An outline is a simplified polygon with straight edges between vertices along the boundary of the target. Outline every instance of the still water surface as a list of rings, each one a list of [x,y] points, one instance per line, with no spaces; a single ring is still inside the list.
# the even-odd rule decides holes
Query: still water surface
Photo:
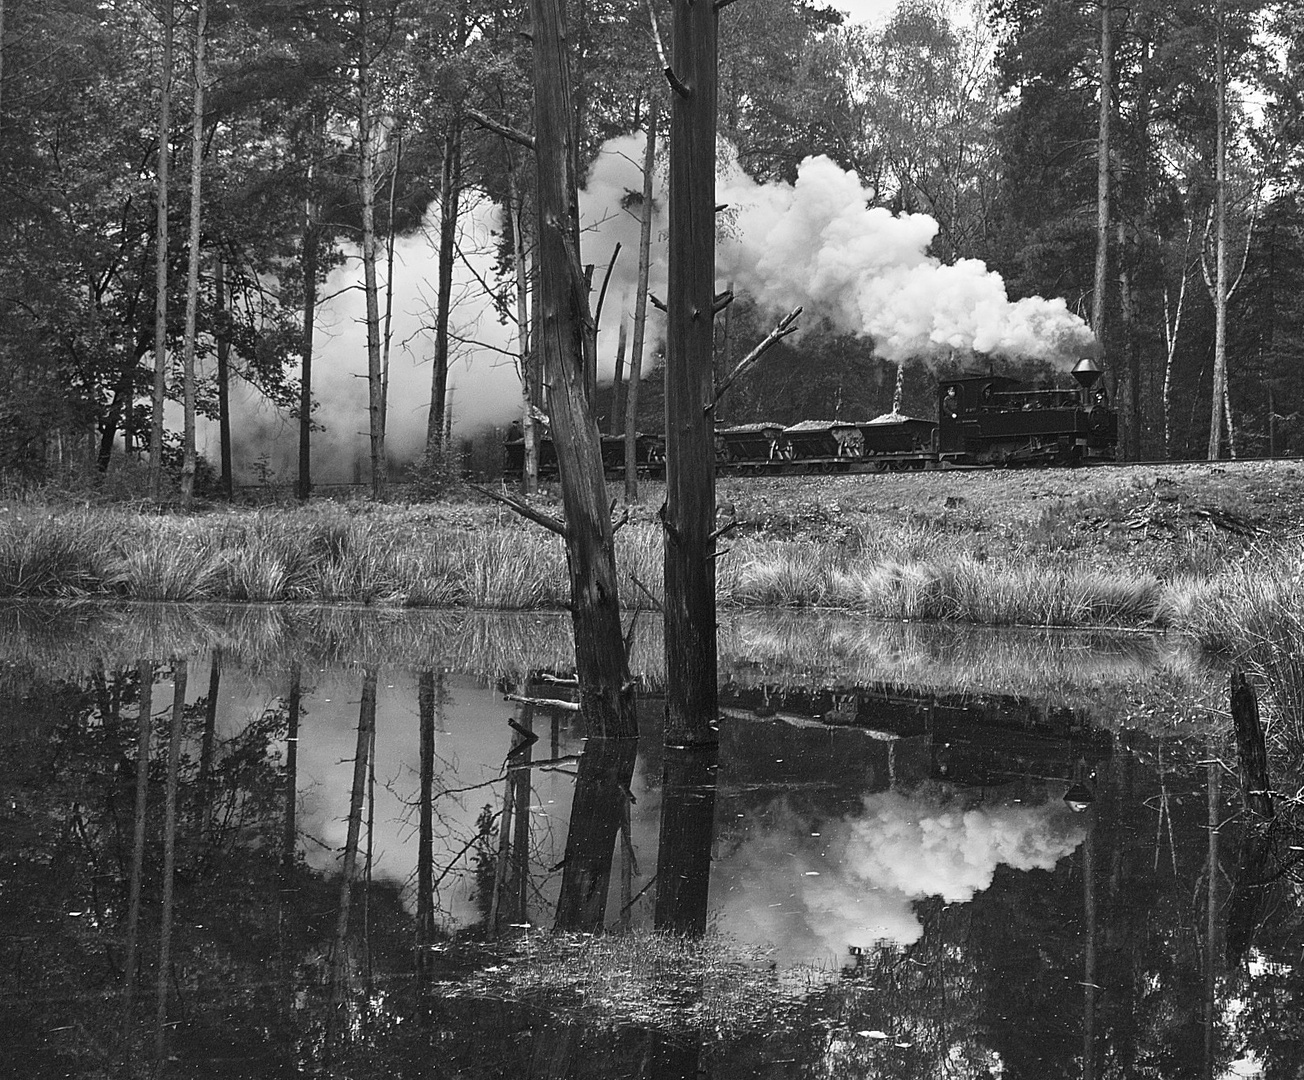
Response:
[[[513,1077],[963,1077],[1296,1075],[1304,1056],[1298,1009],[1301,938],[1295,892],[1285,884],[1247,894],[1238,786],[1221,716],[1224,675],[1160,640],[880,626],[828,616],[738,616],[722,626],[720,749],[697,755],[661,746],[657,628],[639,628],[643,734],[636,749],[586,742],[578,713],[543,702],[567,697],[565,620],[235,609],[11,610],[0,611],[0,826],[3,830],[0,1059],[14,1076],[188,1076]],[[671,941],[650,932],[670,926],[689,936]]]

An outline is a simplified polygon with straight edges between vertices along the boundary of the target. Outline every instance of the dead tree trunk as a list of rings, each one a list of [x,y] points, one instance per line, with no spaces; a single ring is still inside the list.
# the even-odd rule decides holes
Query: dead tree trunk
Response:
[[[579,223],[570,75],[560,0],[531,0],[535,81],[535,134],[538,196],[540,344],[566,519],[560,530],[566,541],[581,705],[591,735],[621,738],[637,734],[633,695],[623,643],[614,552],[614,536],[607,499],[598,428],[583,381],[594,346],[594,329],[579,244]]]
[[[715,153],[717,98],[717,5],[675,0],[672,67],[666,71],[672,90],[670,149],[668,319],[665,391],[666,503],[664,508],[665,656],[667,679],[665,741],[674,745],[706,745],[715,741],[718,704],[713,523],[715,513],[713,360],[715,296]]]

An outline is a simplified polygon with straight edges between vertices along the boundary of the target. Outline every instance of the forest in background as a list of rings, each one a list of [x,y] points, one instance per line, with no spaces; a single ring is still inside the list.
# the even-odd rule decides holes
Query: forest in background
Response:
[[[403,415],[422,429],[388,464],[439,457],[460,401],[449,401],[450,371],[469,397],[486,367],[515,364],[539,392],[526,336],[533,286],[531,63],[525,8],[470,0],[112,0],[0,0],[0,474],[24,484],[146,460],[194,476],[193,417],[209,417],[220,435],[211,469],[226,480],[266,458],[259,427],[240,421],[249,403],[299,429],[296,466],[304,495],[313,454],[332,429],[369,430],[382,452],[400,354],[424,384],[418,402],[403,383]],[[1218,452],[1244,456],[1301,450],[1299,361],[1304,350],[1304,228],[1299,5],[1217,1],[1121,5],[1003,0],[973,7],[907,0],[882,27],[852,26],[833,8],[776,0],[738,0],[721,11],[719,127],[742,174],[759,185],[796,183],[803,160],[819,154],[858,177],[869,206],[937,221],[927,254],[948,265],[976,258],[1002,277],[1010,297],[1057,296],[1097,330],[1128,458],[1205,456],[1220,356],[1225,358],[1227,427]],[[571,0],[568,24],[581,177],[610,143],[644,129],[667,92],[651,16],[668,26],[668,11],[626,0]],[[813,312],[721,400],[723,420],[876,415],[893,407],[896,371],[872,337],[845,333]],[[726,372],[774,323],[766,305],[745,295],[717,320],[718,368]],[[319,310],[356,279],[367,342],[344,360],[324,352]],[[393,254],[430,247],[418,334],[399,334]],[[904,410],[930,416],[934,368],[988,365],[986,356],[963,351],[904,360]],[[322,390],[332,377],[366,385],[357,416],[334,413]],[[611,249],[585,248],[597,302]],[[479,214],[494,225],[472,253],[463,224]],[[659,396],[649,388],[639,409],[645,429],[657,429]],[[1221,330],[1214,298],[1220,247],[1228,300]],[[614,322],[604,321],[600,349],[609,370],[618,348]],[[644,370],[656,381],[656,323],[651,324]],[[624,407],[609,396],[597,409],[606,430]],[[491,310],[490,330],[458,314],[472,307]],[[620,209],[637,211],[643,196],[629,186]],[[503,425],[522,405],[499,394]],[[1216,227],[1218,191],[1225,197],[1223,244]]]

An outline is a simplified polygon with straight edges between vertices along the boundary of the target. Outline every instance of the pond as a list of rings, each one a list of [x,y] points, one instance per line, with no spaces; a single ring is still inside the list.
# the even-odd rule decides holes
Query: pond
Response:
[[[0,1040],[7,1076],[40,1076],[643,1077],[964,1077],[1293,1075],[1304,1057],[1298,888],[1285,877],[1261,888],[1254,831],[1245,826],[1226,716],[1226,674],[1164,638],[874,624],[841,616],[762,613],[722,617],[718,751],[667,749],[660,738],[660,628],[649,618],[636,628],[633,662],[643,682],[637,747],[586,739],[567,684],[568,624],[565,618],[247,607],[0,608],[1,979],[8,1020]]]

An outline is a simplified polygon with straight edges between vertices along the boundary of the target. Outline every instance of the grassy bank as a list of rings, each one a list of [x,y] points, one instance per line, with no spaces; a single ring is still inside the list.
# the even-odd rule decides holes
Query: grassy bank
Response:
[[[1102,470],[721,482],[721,498],[735,526],[720,542],[718,597],[724,607],[833,607],[884,619],[959,621],[987,625],[1174,628],[1219,648],[1268,637],[1297,610],[1293,585],[1303,562],[1304,510],[1304,481],[1291,469],[1237,473],[1184,468],[1164,474]],[[557,610],[569,597],[562,542],[497,505],[469,502],[409,506],[321,503],[305,507],[207,511],[187,516],[112,508],[11,504],[0,513],[0,598],[96,598],[163,601],[346,603],[392,607]],[[661,598],[660,492],[646,489],[646,497],[616,536],[624,603],[649,607]]]

